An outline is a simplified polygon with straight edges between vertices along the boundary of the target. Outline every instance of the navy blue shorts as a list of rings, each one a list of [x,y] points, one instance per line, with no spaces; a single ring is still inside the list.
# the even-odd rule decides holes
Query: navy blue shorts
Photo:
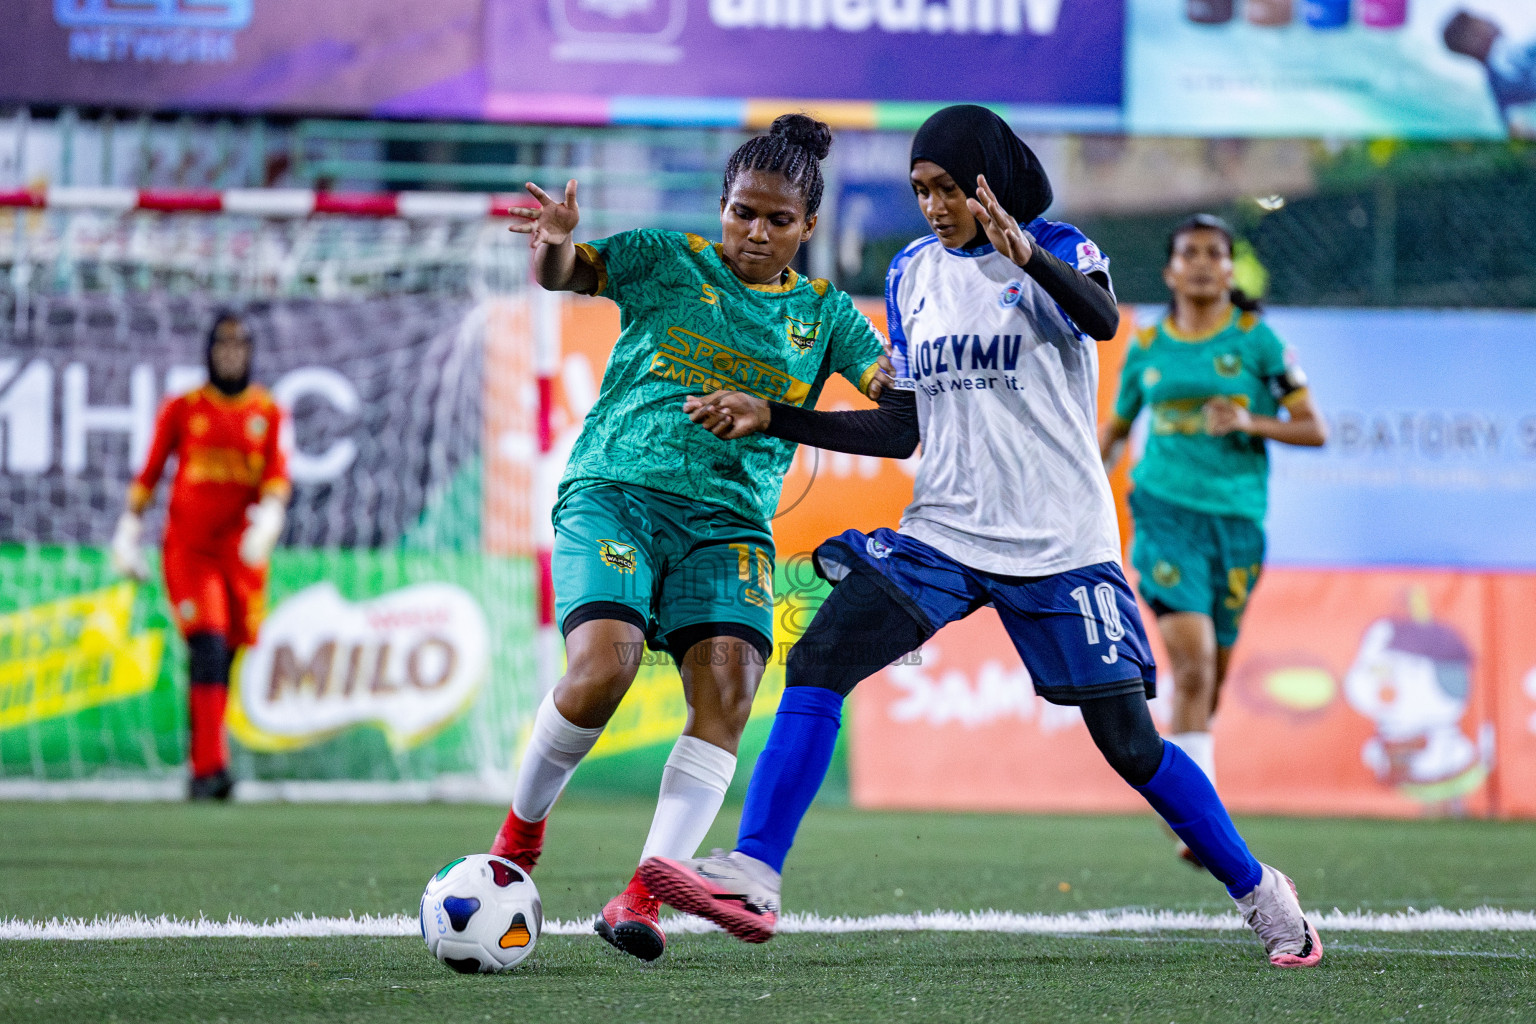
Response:
[[[1134,595],[1117,562],[1105,562],[1049,576],[1021,577],[994,574],[966,566],[925,543],[884,527],[867,535],[852,529],[824,542],[814,553],[817,571],[834,584],[853,572],[867,574],[930,635],[986,605],[995,607],[1040,696],[1055,704],[1075,705],[1093,699],[1142,691],[1150,699],[1156,694],[1156,669]]]

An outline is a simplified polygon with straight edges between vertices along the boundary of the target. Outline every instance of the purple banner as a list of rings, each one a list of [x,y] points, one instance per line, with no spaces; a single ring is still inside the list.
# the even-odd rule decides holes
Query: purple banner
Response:
[[[546,121],[756,124],[762,117],[752,100],[840,101],[848,106],[820,111],[845,126],[903,126],[917,114],[898,105],[972,101],[1039,111],[1065,128],[1118,126],[1123,92],[1124,0],[39,0],[5,0],[0,6],[0,103],[65,104],[163,110],[209,110]]]
[[[95,105],[127,108],[371,114],[395,111],[425,115],[479,117],[483,109],[481,0],[5,0],[0,5],[0,102]]]
[[[489,86],[492,95],[620,96],[942,102],[974,101],[1000,104],[1119,107],[1122,100],[1123,0],[486,0]]]

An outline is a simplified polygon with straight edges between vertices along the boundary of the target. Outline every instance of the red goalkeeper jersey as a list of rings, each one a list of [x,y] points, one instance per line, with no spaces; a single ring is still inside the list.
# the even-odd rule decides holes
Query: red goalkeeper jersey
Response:
[[[168,458],[175,454],[178,464],[172,487],[166,530],[166,542],[211,554],[224,554],[239,538],[246,525],[246,509],[270,493],[286,498],[290,488],[285,457],[279,443],[281,411],[269,392],[253,384],[236,397],[229,397],[208,384],[196,390],[166,401],[159,412],[148,459],[132,486],[135,499],[147,500],[161,476]]]

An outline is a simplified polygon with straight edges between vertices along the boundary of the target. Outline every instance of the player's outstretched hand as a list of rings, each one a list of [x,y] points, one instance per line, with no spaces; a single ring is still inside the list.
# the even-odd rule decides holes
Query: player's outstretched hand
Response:
[[[984,175],[978,175],[976,197],[967,199],[967,207],[982,225],[991,244],[1000,252],[1021,267],[1028,263],[1033,250],[1030,238],[1005,210],[988,186]]]
[[[139,516],[131,512],[124,512],[117,522],[110,546],[110,562],[114,572],[142,583],[149,578],[148,564],[141,544],[142,536],[142,522]]]
[[[766,429],[771,419],[771,411],[767,401],[741,391],[719,391],[703,396],[689,396],[684,403],[684,411],[691,420],[722,439],[737,439]]]
[[[1252,425],[1252,417],[1247,409],[1228,398],[1219,397],[1208,400],[1203,407],[1206,433],[1212,436],[1223,436],[1236,432],[1248,432]]]
[[[571,178],[567,183],[563,202],[557,201],[532,182],[525,183],[525,188],[540,204],[538,209],[515,207],[508,211],[514,219],[510,227],[511,231],[530,235],[530,247],[535,248],[541,245],[562,245],[570,239],[579,221],[579,211],[577,203],[577,181]]]

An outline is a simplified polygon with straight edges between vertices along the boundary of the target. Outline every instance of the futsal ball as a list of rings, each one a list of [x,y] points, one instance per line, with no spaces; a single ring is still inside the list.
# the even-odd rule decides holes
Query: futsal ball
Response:
[[[479,853],[458,859],[441,868],[428,882],[418,910],[422,934],[429,951],[445,965],[461,973],[496,973],[517,965],[533,951],[542,927],[542,902],[533,881],[512,860]]]

